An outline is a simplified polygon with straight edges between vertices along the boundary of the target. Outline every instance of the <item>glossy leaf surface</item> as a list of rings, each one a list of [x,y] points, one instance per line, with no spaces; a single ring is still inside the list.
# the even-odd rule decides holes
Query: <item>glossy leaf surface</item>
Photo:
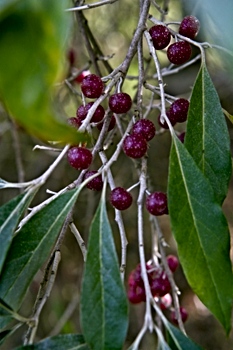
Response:
[[[231,168],[230,139],[225,119],[217,93],[205,66],[203,65],[200,70],[194,86],[191,98],[188,117],[187,130],[185,137],[185,145],[189,152],[192,156],[198,166],[209,181],[214,191],[216,198],[219,203],[222,203],[227,194],[229,182],[231,175]]]
[[[29,285],[37,271],[48,258],[65,218],[71,208],[75,202],[78,193],[77,190],[73,190],[61,195],[33,216],[31,218],[22,228],[18,233],[13,240],[5,262],[3,272],[0,281],[0,297],[15,310],[19,308]]]
[[[121,350],[125,339],[128,324],[127,313],[127,301],[119,270],[119,265],[116,253],[110,225],[107,216],[104,197],[102,198],[92,223],[89,239],[87,257],[83,279],[81,297],[81,321],[84,337],[92,350]]]
[[[230,247],[230,238],[227,223],[221,208],[215,201],[215,197],[211,186],[182,143],[174,136],[170,157],[168,195],[169,210],[171,222],[172,230],[178,245],[178,249],[179,257],[187,279],[191,287],[200,299],[218,319],[228,333],[231,327],[231,314],[233,291],[233,280],[231,263],[229,255]]]

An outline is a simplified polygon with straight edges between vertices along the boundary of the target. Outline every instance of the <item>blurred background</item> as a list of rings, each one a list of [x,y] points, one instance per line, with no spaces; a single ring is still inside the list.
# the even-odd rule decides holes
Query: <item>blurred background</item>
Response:
[[[204,41],[227,48],[231,54],[217,48],[207,49],[207,62],[210,73],[220,97],[223,108],[233,115],[233,28],[232,24],[233,2],[226,0],[221,1],[213,0],[174,0],[168,1],[156,1],[162,8],[167,7],[168,11],[165,22],[179,22],[186,15],[194,15],[200,20],[201,29],[196,40]],[[42,312],[36,340],[60,333],[80,333],[79,314],[79,295],[83,266],[82,255],[73,234],[68,231],[61,251],[62,257],[53,291]],[[20,179],[27,181],[39,176],[45,171],[55,158],[56,154],[32,149],[37,144],[43,145],[40,141],[26,134],[24,130],[10,121],[4,109],[0,106],[0,177],[11,182],[16,182]],[[116,68],[124,58],[138,20],[139,1],[125,0],[83,12],[104,55],[113,57],[109,60],[111,67]],[[182,272],[182,266],[175,273],[175,280],[181,292],[181,304],[188,310],[189,316],[186,326],[187,334],[206,350],[228,350],[233,348],[233,333],[227,339],[220,325],[192,292]],[[158,135],[151,141],[148,156],[148,170],[150,178],[150,190],[166,191],[170,142],[170,137],[168,131]],[[74,221],[86,243],[90,224],[99,201],[100,194],[84,188],[76,206]],[[73,19],[73,30],[72,37],[68,38],[69,43],[67,51],[64,56],[65,73],[63,79],[71,74],[67,58],[70,48],[74,53],[73,71],[88,69],[95,74],[93,67],[89,65],[89,57],[79,30],[75,14],[69,14]],[[175,74],[165,78],[166,92],[171,95],[189,98],[200,64],[198,60],[195,64]],[[48,198],[46,188],[56,192],[78,178],[78,171],[70,167],[66,159],[63,159],[46,184],[42,187],[34,200],[33,206]],[[138,251],[136,205],[135,204],[123,214],[128,241],[128,249],[126,277],[139,261]],[[116,185],[128,188],[138,180],[137,170],[133,165],[129,167],[129,160],[123,153],[112,169]],[[56,97],[65,118],[74,117],[78,106],[82,103],[80,97],[62,84],[57,89]],[[125,349],[132,343],[142,326],[145,305],[140,304],[135,306],[130,306],[130,322]],[[29,316],[43,275],[43,266],[29,289],[27,298],[20,311],[22,315]],[[176,245],[171,233],[168,217],[158,218],[169,247],[165,253],[176,255]],[[137,63],[135,58],[132,63],[123,90],[134,97],[136,89]],[[228,220],[231,233],[233,224],[232,202],[233,198],[233,186],[230,182],[229,193],[224,203],[224,211]],[[9,350],[21,344],[26,328],[20,328],[0,349]],[[145,211],[145,247],[147,259],[150,259],[152,248],[148,214]],[[108,211],[118,251],[120,251],[119,237],[112,207],[107,203]],[[156,349],[156,339],[154,335],[146,334],[139,349]],[[19,193],[17,190],[5,189],[0,192],[0,206]],[[111,145],[107,152],[109,156],[113,152],[120,136],[115,132],[112,136]],[[157,117],[159,112],[156,110],[148,116],[158,128]],[[166,56],[162,51],[159,55],[162,67],[168,66]],[[148,72],[148,82],[154,83],[152,76],[156,73],[151,68]],[[231,141],[233,137],[232,124],[227,120]],[[160,19],[160,13],[154,9],[151,13],[155,18]],[[80,83],[72,82],[73,88],[80,92]],[[93,169],[101,166],[100,161],[96,159]],[[149,54],[145,45],[145,60],[149,60]],[[136,202],[137,189],[131,192]],[[185,124],[179,130],[185,132]],[[103,66],[103,75],[107,74]],[[148,28],[152,25],[148,20]],[[197,53],[194,48],[193,55]],[[91,0],[87,3],[95,3]],[[127,120],[123,121],[126,126]]]

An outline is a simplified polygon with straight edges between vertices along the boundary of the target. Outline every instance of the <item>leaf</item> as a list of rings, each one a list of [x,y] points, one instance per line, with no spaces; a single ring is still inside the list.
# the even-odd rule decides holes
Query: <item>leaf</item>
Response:
[[[127,310],[127,302],[124,288],[120,276],[119,267],[110,225],[107,216],[104,195],[105,191],[103,191],[102,197],[91,226],[88,245],[87,258],[83,278],[81,294],[81,322],[84,336],[87,343],[92,350],[118,350],[122,349],[127,330],[128,323]]]
[[[211,186],[212,186],[218,202],[222,203],[227,194],[229,182],[231,175],[231,164],[230,141],[229,135],[225,119],[222,110],[218,95],[212,82],[206,67],[203,65],[200,70],[194,86],[191,98],[188,117],[187,130],[185,137],[185,145],[191,155],[200,169],[210,182]]]
[[[22,324],[18,323],[20,324],[15,325],[13,328],[5,330],[1,332],[0,333],[0,345],[4,343],[6,339],[12,335]]]
[[[67,14],[64,10],[68,4],[68,0],[56,1],[58,0],[25,0],[23,1],[10,3],[11,6],[4,8],[5,10],[0,13],[0,66],[5,68],[1,70],[0,79],[0,97],[10,114],[16,121],[20,125],[33,135],[44,140],[59,141],[76,144],[90,139],[86,133],[79,133],[65,122],[63,115],[60,119],[54,117],[55,111],[52,107],[52,98],[53,86],[61,72],[61,65],[65,52],[64,42],[69,34],[71,16]]]
[[[60,335],[49,338],[47,338],[41,341],[36,344],[31,345],[27,345],[19,347],[15,350],[64,350],[90,350],[90,349],[85,343],[85,341],[82,335],[76,334],[63,334],[65,335]]]
[[[158,339],[158,350],[172,350],[168,345],[164,338],[164,337],[161,331],[158,327],[155,327]]]
[[[178,328],[175,327],[170,323],[168,321],[166,326],[169,333],[168,342],[169,345],[171,350],[202,350],[202,348],[191,340],[191,339],[184,335]]]
[[[1,273],[2,267],[12,240],[15,229],[20,218],[23,213],[32,199],[36,191],[37,190],[32,190],[34,191],[29,191],[14,198],[10,201],[4,205],[0,207],[0,245],[1,249],[0,260],[0,275]]]
[[[3,272],[0,279],[0,297],[15,310],[19,308],[23,299],[27,289],[37,271],[48,258],[51,250],[54,244],[67,214],[74,204],[80,189],[76,189],[65,193],[58,197],[36,214],[26,223],[18,233],[13,240],[5,262]]]
[[[227,223],[220,206],[215,202],[214,193],[209,183],[200,170],[182,143],[174,135],[170,156],[169,172],[168,195],[168,203],[172,229],[178,246],[178,254],[187,279],[194,292],[216,317],[220,321],[228,334],[231,327],[231,314],[233,291],[233,280],[231,263],[229,255],[230,247],[230,238]]]

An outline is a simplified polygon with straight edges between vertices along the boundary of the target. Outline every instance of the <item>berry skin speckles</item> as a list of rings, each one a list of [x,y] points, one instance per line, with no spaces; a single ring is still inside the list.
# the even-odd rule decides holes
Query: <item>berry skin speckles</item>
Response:
[[[77,169],[87,169],[90,165],[92,161],[92,154],[90,150],[84,147],[72,146],[68,151],[67,155],[68,161],[72,167],[76,168]]]
[[[183,64],[189,60],[191,56],[192,51],[191,46],[188,42],[184,41],[180,41],[170,45],[167,50],[167,56],[170,62],[176,65],[180,65]]]
[[[189,16],[184,17],[180,25],[179,30],[179,34],[180,34],[193,40],[198,33],[200,28],[200,23],[198,19],[194,16],[191,15]]]
[[[123,150],[125,154],[129,157],[134,158],[134,159],[143,157],[146,154],[147,150],[147,142],[142,135],[138,134],[132,134],[125,137],[123,144]]]
[[[169,45],[171,39],[171,35],[169,29],[163,25],[155,25],[149,29],[149,32],[151,36],[154,48],[157,50],[161,50],[165,48]]]
[[[111,111],[117,114],[120,114],[127,113],[130,109],[132,105],[132,100],[130,96],[126,93],[120,92],[122,93],[116,93],[110,96],[109,101],[109,107]]]
[[[119,210],[123,210],[127,209],[131,206],[132,202],[132,197],[130,193],[125,189],[121,187],[115,187],[111,192],[110,197],[110,201],[113,207],[114,207]]]
[[[88,98],[98,98],[102,94],[104,87],[104,85],[100,77],[94,74],[90,74],[86,76],[85,76],[82,81],[81,84],[81,89],[85,97],[86,96]]]

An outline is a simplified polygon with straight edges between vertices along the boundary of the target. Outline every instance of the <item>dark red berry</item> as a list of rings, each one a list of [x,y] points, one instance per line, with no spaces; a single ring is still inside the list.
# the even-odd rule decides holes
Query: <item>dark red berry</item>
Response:
[[[139,134],[132,134],[125,137],[123,144],[123,150],[126,155],[132,158],[140,158],[144,156],[146,154],[147,150],[147,142],[144,138],[144,137]]]
[[[109,107],[111,111],[117,114],[120,114],[127,113],[130,109],[132,105],[132,101],[130,96],[126,93],[116,93],[112,95],[111,95],[109,99]]]
[[[90,165],[92,161],[92,153],[87,148],[83,147],[74,146],[69,149],[67,154],[68,160],[71,166],[77,169],[87,169]]]
[[[152,27],[151,27],[149,31],[150,34],[152,39],[153,45],[156,50],[160,50],[166,48],[170,42],[171,36],[170,32],[168,28],[162,25],[156,25]]]
[[[116,123],[116,120],[114,116],[112,116],[107,130],[108,132],[114,128]],[[97,128],[100,130],[102,129],[104,122],[100,122],[102,123],[97,124]]]
[[[146,201],[146,207],[149,213],[153,215],[158,216],[169,213],[168,212],[167,201],[167,196],[165,193],[161,192],[154,192],[147,196]]]
[[[183,64],[189,60],[191,56],[192,51],[191,46],[188,42],[184,41],[180,41],[170,45],[167,50],[167,56],[170,62],[176,65],[180,65]]]
[[[198,19],[194,16],[191,15],[189,16],[184,17],[180,25],[179,30],[179,34],[189,38],[194,39],[197,34],[198,34],[200,27],[200,23]]]
[[[98,175],[87,183],[86,187],[91,190],[97,191],[101,191],[103,186],[102,176],[100,175]],[[91,171],[87,171],[84,177],[85,180],[98,172],[95,170]]]
[[[158,122],[161,127],[165,129],[169,129],[169,127],[166,121],[165,122],[165,118],[163,122],[162,123],[161,117],[161,113],[158,117]],[[169,111],[166,111],[166,114],[172,126],[174,126],[176,124],[176,120],[172,118]]]
[[[185,135],[187,133],[184,132],[180,134],[179,133],[178,137],[181,142],[184,143]]]
[[[146,300],[145,289],[139,286],[137,286],[134,288],[130,287],[128,290],[127,294],[129,301],[133,304],[137,304],[141,302]]]
[[[167,309],[171,306],[172,302],[172,298],[170,294],[168,293],[166,294],[160,298],[159,307],[160,305],[161,310],[163,310]]]
[[[155,278],[150,281],[150,284],[151,292],[154,297],[156,296],[160,296],[161,297],[165,295],[170,292],[171,288],[171,286],[167,276],[163,270],[159,275],[160,276],[155,275]]]
[[[117,187],[111,191],[110,197],[110,201],[113,206],[117,209],[120,210],[124,210],[130,207],[132,203],[132,197],[130,193],[125,189],[121,187]]]
[[[169,267],[172,272],[175,272],[179,265],[179,261],[177,257],[173,255],[169,255],[168,257],[167,255],[167,262]]]
[[[82,105],[77,109],[76,116],[79,121],[80,125],[82,122],[86,117],[90,108],[91,108],[94,103],[95,102],[91,102],[86,105],[86,106]],[[91,122],[97,123],[101,121],[102,121],[103,118],[105,114],[105,112],[104,108],[100,105],[98,105],[92,117]]]
[[[156,130],[154,125],[153,122],[147,119],[140,119],[133,125],[132,132],[133,134],[137,134],[143,136],[146,141],[150,141],[155,135]]]
[[[75,82],[80,83],[82,83],[83,80],[86,76],[91,74],[92,73],[88,70],[86,70],[82,71],[75,79]]]
[[[182,321],[184,322],[186,321],[188,317],[188,313],[186,309],[184,307],[180,307],[180,313]],[[171,321],[175,324],[178,325],[178,321],[175,310],[172,310],[170,317]]]
[[[67,119],[68,123],[68,124],[77,129],[80,127],[80,123],[78,119],[79,118],[72,117]]]
[[[179,98],[181,99],[178,99],[174,102],[171,105],[169,111],[170,117],[180,123],[185,122],[187,119],[188,112],[189,106],[189,101],[183,98]]]
[[[89,98],[97,98],[102,94],[104,87],[104,85],[100,77],[94,74],[90,74],[83,78],[81,85],[81,89],[84,95]]]

